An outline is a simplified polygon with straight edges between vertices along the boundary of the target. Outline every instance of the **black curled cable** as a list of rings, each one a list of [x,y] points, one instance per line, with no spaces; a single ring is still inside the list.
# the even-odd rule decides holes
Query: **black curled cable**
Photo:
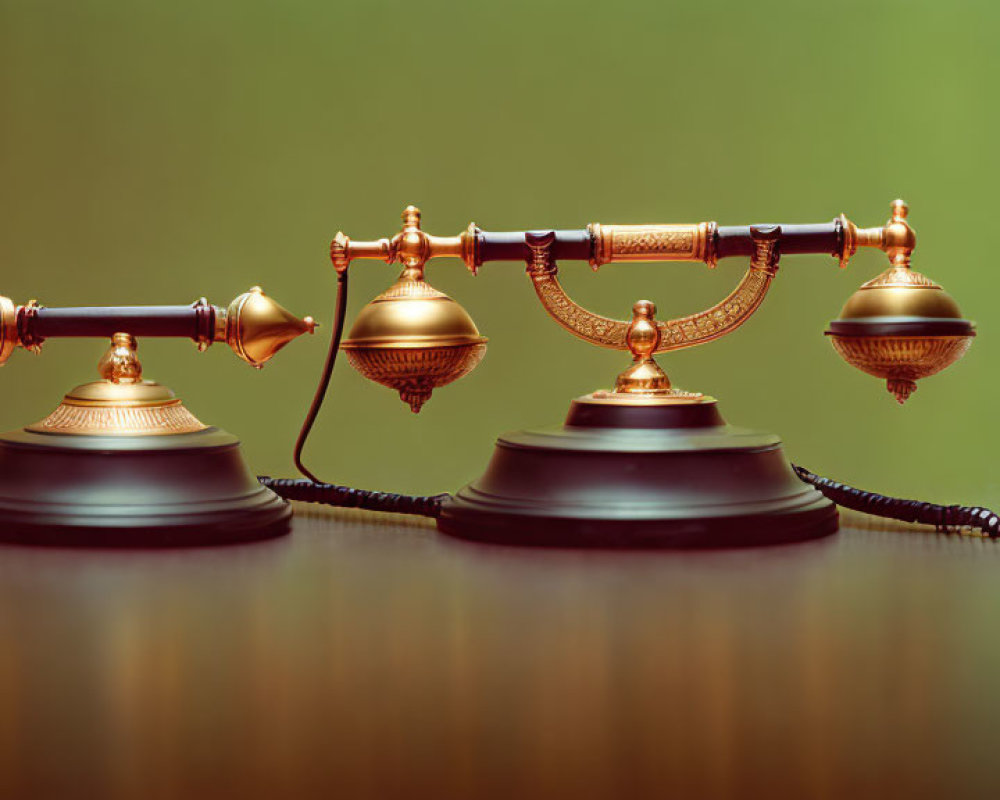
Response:
[[[417,515],[435,518],[440,515],[441,506],[448,494],[429,496],[413,496],[365,490],[298,479],[278,479],[265,476],[257,476],[260,483],[285,499],[343,507],[357,508],[395,513]]]
[[[920,501],[894,498],[858,489],[817,475],[802,467],[792,464],[792,468],[800,479],[813,486],[834,503],[845,508],[881,517],[935,526],[939,530],[966,528],[976,529],[994,539],[1000,536],[1000,515],[988,508],[953,505],[941,505]]]
[[[378,511],[435,517],[439,516],[442,503],[449,495],[413,496],[359,489],[343,486],[323,483],[302,463],[303,450],[326,395],[340,346],[346,314],[348,274],[345,270],[339,272],[333,326],[329,348],[319,382],[294,447],[293,458],[297,468],[308,480],[272,478],[268,476],[258,476],[258,481],[284,499],[323,504],[332,506],[359,508]]]

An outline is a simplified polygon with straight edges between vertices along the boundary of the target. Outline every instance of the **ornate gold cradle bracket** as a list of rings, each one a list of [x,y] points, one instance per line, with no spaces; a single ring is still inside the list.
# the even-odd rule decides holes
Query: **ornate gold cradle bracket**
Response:
[[[751,230],[754,246],[749,269],[732,293],[714,306],[690,316],[655,322],[660,332],[660,341],[654,352],[661,353],[702,344],[719,338],[737,329],[755,312],[762,302],[778,269],[779,255],[777,245],[781,232],[780,226],[754,226]],[[533,254],[527,270],[539,298],[549,315],[565,329],[579,338],[602,347],[618,350],[628,350],[627,333],[631,321],[613,319],[596,314],[575,303],[566,293],[557,278],[557,266],[551,255],[551,247],[556,235],[552,231],[544,233],[527,233],[525,239]]]

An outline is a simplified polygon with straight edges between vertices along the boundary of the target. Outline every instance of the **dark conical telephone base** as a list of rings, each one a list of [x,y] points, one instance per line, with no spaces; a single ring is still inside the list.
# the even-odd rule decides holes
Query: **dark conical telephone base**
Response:
[[[457,492],[444,506],[437,523],[442,532],[477,541],[526,546],[650,548],[755,546],[801,541],[835,533],[839,520],[834,504],[793,475],[777,436],[732,427],[724,423],[714,400],[688,404],[635,404],[601,402],[592,396],[574,400],[564,427],[513,433],[500,437],[485,475]]]
[[[271,491],[261,486],[244,463],[237,438],[214,427],[193,432],[165,435],[79,435],[19,430],[0,436],[0,541],[42,545],[152,547],[220,544],[255,540],[287,534],[292,508]]]

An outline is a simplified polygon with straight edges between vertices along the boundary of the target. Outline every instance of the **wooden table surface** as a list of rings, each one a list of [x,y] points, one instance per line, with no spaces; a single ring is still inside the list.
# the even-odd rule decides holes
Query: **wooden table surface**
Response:
[[[885,526],[868,518],[848,515],[838,536],[807,544],[744,551],[655,553],[528,551],[469,544],[439,536],[429,523],[393,516],[299,506],[291,538],[219,549],[125,552],[0,547],[0,797],[552,797],[996,797],[1000,789],[1000,543]]]

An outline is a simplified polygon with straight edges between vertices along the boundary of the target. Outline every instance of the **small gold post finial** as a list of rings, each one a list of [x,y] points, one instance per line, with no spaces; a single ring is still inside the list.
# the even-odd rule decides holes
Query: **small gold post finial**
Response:
[[[883,234],[883,249],[894,267],[909,268],[912,253],[916,244],[916,238],[913,230],[907,222],[908,206],[902,199],[896,199],[892,204],[892,217],[885,226]]]
[[[409,205],[404,210],[402,214],[403,227],[400,233],[393,239],[392,244],[396,257],[404,265],[403,278],[410,280],[422,280],[425,263],[431,255],[429,237],[420,229],[421,213],[417,206]]]
[[[653,321],[656,311],[655,304],[647,300],[640,300],[633,305],[633,317],[626,334],[626,342],[630,351],[635,359],[651,358],[659,343],[661,335],[659,330]]]
[[[401,215],[404,227],[420,227],[421,213],[419,208],[411,204],[406,207]]]
[[[142,379],[142,368],[137,356],[137,340],[131,334],[120,332],[113,335],[110,346],[98,363],[98,372],[102,378],[116,384],[133,384],[140,383]]]
[[[666,394],[672,389],[668,376],[655,360],[653,355],[660,343],[661,333],[655,322],[656,305],[648,300],[640,300],[633,305],[633,316],[626,333],[626,343],[633,357],[633,364],[617,377],[614,393],[637,394]]]

